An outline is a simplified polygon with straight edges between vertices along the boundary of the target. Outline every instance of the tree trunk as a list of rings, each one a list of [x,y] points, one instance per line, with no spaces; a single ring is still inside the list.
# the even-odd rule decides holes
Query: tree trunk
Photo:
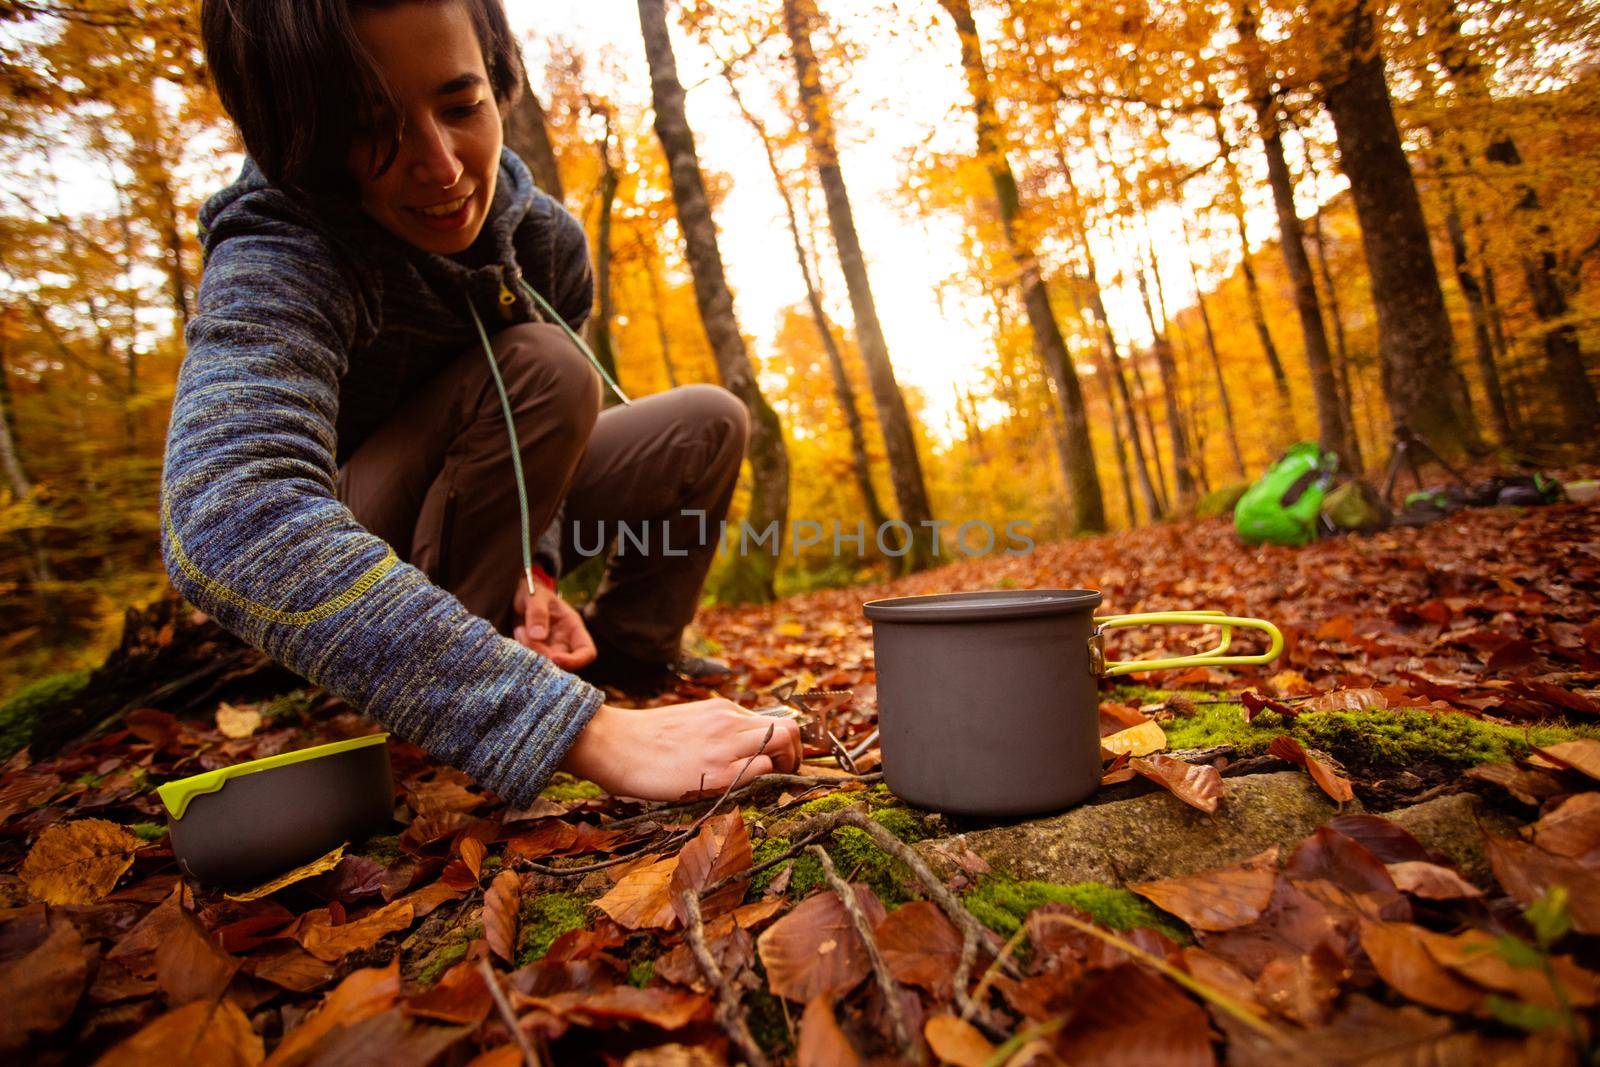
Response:
[[[27,551],[24,569],[38,602],[45,629],[54,637],[65,635],[67,619],[54,586],[56,578],[43,537],[34,529],[24,529],[18,533]],[[0,469],[15,501],[20,503],[33,497],[33,486],[22,463],[11,427],[9,375],[3,351],[0,351]]]
[[[1173,460],[1176,494],[1180,505],[1193,498],[1195,490],[1195,479],[1184,422],[1179,405],[1177,374],[1172,343],[1163,325],[1157,320],[1148,280],[1142,262],[1137,271],[1137,282],[1142,302],[1153,336],[1151,351],[1155,358],[1163,390],[1170,451]]]
[[[775,575],[788,520],[788,460],[779,419],[760,391],[737,321],[692,132],[686,120],[683,90],[669,36],[663,0],[638,0],[641,28],[650,67],[656,131],[668,163],[673,196],[691,270],[701,320],[724,386],[744,402],[752,418],[747,452],[753,475],[748,520],[756,537],[771,536],[772,554],[766,556],[764,544],[748,554],[738,550],[733,595],[762,600],[773,599]]]
[[[535,184],[542,190],[559,201],[565,199],[559,170],[548,131],[545,110],[530,82],[525,79],[521,97],[505,120],[504,142],[528,165]]]
[[[1525,218],[1533,243],[1519,255],[1524,277],[1535,314],[1542,326],[1542,342],[1548,374],[1563,420],[1566,441],[1592,446],[1600,429],[1600,401],[1587,373],[1576,325],[1567,319],[1570,310],[1567,295],[1560,280],[1550,226],[1541,210],[1537,192],[1531,185],[1519,182],[1513,210]],[[1489,144],[1485,156],[1491,163],[1516,168],[1523,162],[1512,138],[1502,135]]]
[[[836,248],[855,321],[855,333],[878,415],[891,478],[902,518],[913,530],[910,548],[900,559],[902,574],[917,571],[933,564],[936,551],[932,513],[910,415],[895,376],[881,328],[849,197],[838,159],[831,108],[811,42],[811,29],[818,17],[813,0],[783,0],[784,17],[796,71],[801,106],[813,161],[826,202],[830,229]]]
[[[793,199],[765,126],[743,103],[730,69],[723,72],[736,105],[761,142],[777,190],[783,203],[794,250],[806,292],[808,305],[830,367],[839,404],[844,415],[851,444],[853,471],[870,527],[875,530],[882,528],[888,520],[872,482],[868,450],[857,400],[840,350],[831,330],[822,302],[821,294],[812,272]]]
[[[1495,359],[1484,292],[1470,261],[1465,234],[1454,189],[1446,184],[1445,193],[1447,208],[1445,222],[1457,284],[1467,305],[1472,328],[1474,354],[1497,434],[1502,444],[1509,445],[1515,441],[1516,435],[1508,410]]]
[[[1212,321],[1196,263],[1193,256],[1187,224],[1184,220],[1183,230],[1189,266],[1194,283],[1196,304],[1201,321],[1207,350],[1213,371],[1231,454],[1237,476],[1242,479],[1247,475],[1242,453],[1231,401],[1227,389]]]
[[[1100,481],[1090,438],[1081,385],[1052,309],[1036,255],[1019,225],[1022,207],[1015,177],[1006,158],[999,118],[994,106],[988,73],[968,0],[938,0],[955,23],[960,41],[962,62],[975,113],[980,156],[985,164],[995,188],[1003,230],[1018,274],[1034,340],[1035,351],[1054,380],[1064,420],[1062,456],[1065,480],[1071,499],[1071,528],[1075,533],[1104,531],[1106,524]]]
[[[652,315],[656,331],[659,351],[670,389],[679,385],[671,354],[670,340],[665,318],[663,296],[658,275],[657,250],[652,243],[641,236],[638,243],[644,260],[645,274],[651,297]]]
[[[1420,200],[1395,121],[1381,53],[1367,0],[1353,0],[1338,29],[1338,54],[1323,77],[1323,103],[1334,124],[1342,168],[1348,180],[1361,231],[1377,318],[1384,390],[1394,425],[1418,434],[1445,455],[1481,450],[1463,379],[1453,360],[1453,340]]]
[[[619,381],[612,328],[614,309],[612,276],[613,270],[613,218],[615,201],[620,180],[611,152],[612,126],[610,110],[604,106],[590,105],[603,117],[603,135],[598,147],[601,170],[597,192],[599,205],[596,259],[596,309],[592,322],[593,352],[612,379]],[[604,392],[608,405],[620,402],[610,390]]]
[[[1242,191],[1237,166],[1231,154],[1231,147],[1218,109],[1212,112],[1215,134],[1224,166],[1231,212],[1239,238],[1241,253],[1241,265],[1251,317],[1282,405],[1287,412],[1291,402],[1287,376],[1268,324],[1259,283],[1253,264]]]

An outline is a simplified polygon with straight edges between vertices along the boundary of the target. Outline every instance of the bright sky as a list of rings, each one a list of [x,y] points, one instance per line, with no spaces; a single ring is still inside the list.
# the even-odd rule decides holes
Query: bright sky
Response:
[[[902,181],[899,160],[908,146],[929,141],[946,150],[972,146],[971,124],[952,121],[950,109],[963,98],[953,34],[948,56],[932,53],[910,33],[903,37],[875,36],[856,65],[851,96],[838,118],[841,162],[870,271],[873,290],[899,382],[920,388],[927,398],[930,435],[948,440],[954,409],[953,385],[977,382],[994,354],[987,327],[975,316],[966,318],[960,299],[947,299],[941,314],[937,291],[942,281],[964,270],[955,221],[909,219],[893,202]],[[707,53],[682,36],[673,21],[674,43],[701,161],[732,176],[732,190],[717,212],[719,237],[742,328],[763,346],[771,345],[783,309],[805,299],[803,282],[793,255],[783,209],[758,140],[737,111],[721,77],[705,64]],[[586,51],[611,48],[626,79],[603,87],[617,99],[641,108],[649,105],[649,78],[634,0],[507,0],[508,14],[519,34],[562,36]],[[853,321],[831,247],[826,245],[824,288],[832,317],[845,324]],[[771,113],[766,101],[750,99],[752,110]],[[824,14],[849,7],[823,2]]]

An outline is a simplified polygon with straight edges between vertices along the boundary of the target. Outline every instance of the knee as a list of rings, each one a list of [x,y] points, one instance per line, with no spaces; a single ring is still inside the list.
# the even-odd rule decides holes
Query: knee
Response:
[[[534,397],[551,404],[562,418],[571,420],[574,429],[582,430],[585,437],[597,418],[602,403],[602,383],[598,374],[581,351],[557,325],[545,323],[524,323],[509,328],[496,335],[493,343],[508,393],[514,405]]]
[[[721,386],[708,383],[694,383],[678,387],[673,391],[681,396],[686,418],[703,428],[730,453],[742,457],[748,440],[750,419],[747,407],[735,394]]]

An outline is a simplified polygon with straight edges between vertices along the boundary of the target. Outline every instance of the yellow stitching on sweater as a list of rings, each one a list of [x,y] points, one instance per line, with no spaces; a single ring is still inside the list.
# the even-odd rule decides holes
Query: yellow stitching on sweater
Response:
[[[252,615],[272,622],[295,626],[304,625],[327,618],[347,606],[367,591],[400,561],[391,546],[383,558],[342,592],[312,609],[292,612],[275,609],[248,599],[202,573],[187,556],[171,520],[168,496],[163,491],[161,506],[163,524],[168,535],[173,556],[184,574],[206,591]]]

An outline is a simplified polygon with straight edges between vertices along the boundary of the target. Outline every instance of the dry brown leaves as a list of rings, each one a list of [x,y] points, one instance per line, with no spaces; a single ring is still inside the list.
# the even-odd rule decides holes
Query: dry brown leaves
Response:
[[[1155,754],[1131,759],[1128,765],[1134,772],[1163,787],[1185,803],[1208,814],[1215,812],[1226,791],[1224,782],[1216,768],[1209,765],[1193,765],[1166,755]]]
[[[133,864],[134,854],[144,847],[144,842],[117,824],[101,819],[80,819],[51,826],[42,832],[20,868],[21,878],[35,898],[57,905],[92,904],[104,899],[114,887],[117,881]]]
[[[838,997],[848,992],[868,974],[870,966],[866,950],[844,906],[832,892],[824,891],[811,895],[761,934],[756,944],[772,993],[804,1004],[819,996]],[[852,884],[858,904],[874,927],[886,917],[883,906],[868,887]]]
[[[1188,877],[1168,879],[1128,887],[1197,930],[1220,931],[1243,926],[1258,919],[1271,901],[1277,878],[1277,852],[1275,848],[1235,866]]]
[[[497,874],[485,896],[483,913],[484,935],[491,951],[506,963],[514,963],[517,957],[517,942],[519,915],[522,896],[520,878],[514,870],[504,870]]]
[[[1321,790],[1337,803],[1342,804],[1355,799],[1350,781],[1339,775],[1322,760],[1306,751],[1299,741],[1287,735],[1280,735],[1272,740],[1268,749],[1269,754],[1304,767]]]

